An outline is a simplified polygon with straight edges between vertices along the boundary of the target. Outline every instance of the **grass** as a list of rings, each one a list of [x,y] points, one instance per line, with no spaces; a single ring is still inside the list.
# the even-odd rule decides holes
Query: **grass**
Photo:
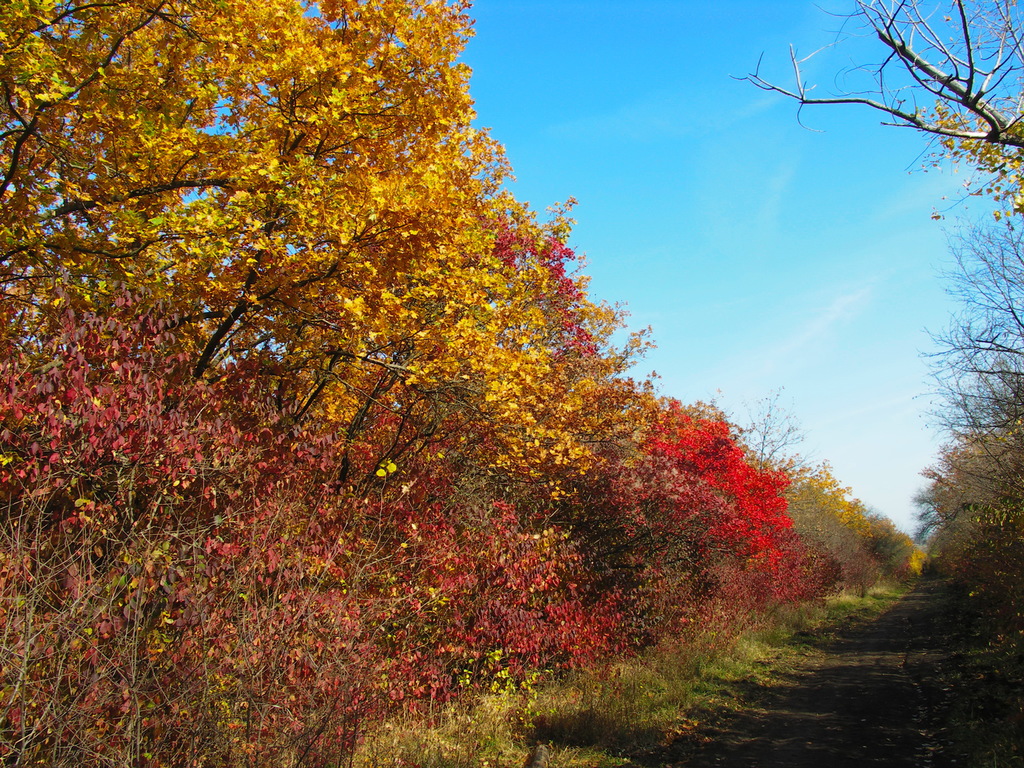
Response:
[[[702,711],[743,706],[742,689],[752,684],[770,685],[779,674],[794,667],[809,655],[816,653],[823,640],[850,623],[869,620],[893,604],[906,589],[882,585],[862,596],[840,595],[820,605],[788,606],[767,616],[749,617],[742,622],[705,625],[704,630],[651,649],[635,658],[619,660],[551,682],[527,692],[486,695],[471,702],[421,716],[396,719],[384,725],[367,739],[353,761],[358,768],[504,768],[525,764],[533,744],[551,744],[550,768],[620,768],[636,764],[628,759],[693,728]]]
[[[353,765],[362,768],[501,768],[523,764],[529,751],[524,742],[525,724],[523,720],[525,700],[523,694],[486,694],[467,704],[451,704],[432,714],[396,718],[386,723],[368,738],[354,758]]]

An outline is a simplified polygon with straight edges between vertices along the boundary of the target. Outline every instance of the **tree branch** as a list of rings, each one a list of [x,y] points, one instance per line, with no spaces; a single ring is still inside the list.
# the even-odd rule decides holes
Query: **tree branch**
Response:
[[[791,46],[790,54],[795,84],[787,89],[760,75],[761,61],[754,72],[742,78],[763,90],[781,94],[798,102],[800,106],[859,104],[883,113],[896,121],[892,125],[912,128],[943,138],[979,141],[1024,150],[1024,136],[1014,135],[1022,120],[1020,94],[992,99],[993,89],[1012,85],[1008,80],[1024,80],[1024,56],[1017,46],[1009,10],[994,11],[993,34],[986,35],[977,29],[981,21],[972,21],[962,0],[955,1],[954,44],[948,44],[919,9],[917,0],[906,0],[888,8],[874,0],[860,3],[859,14],[890,53],[875,72],[876,93],[848,93],[833,97],[811,98],[799,65],[819,52],[800,60]],[[904,107],[906,100],[899,95],[907,87],[921,90],[954,109],[955,119],[948,122],[926,116],[921,109]],[[911,85],[894,89],[887,85],[886,70],[897,59],[911,79]],[[1004,112],[996,102],[1011,103],[1014,113]],[[985,127],[970,128],[973,118]],[[925,48],[914,47],[915,37]]]

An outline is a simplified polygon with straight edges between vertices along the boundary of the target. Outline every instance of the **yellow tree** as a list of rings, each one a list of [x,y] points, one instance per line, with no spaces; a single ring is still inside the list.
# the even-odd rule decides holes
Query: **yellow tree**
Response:
[[[468,68],[456,61],[470,29],[466,2],[439,0],[335,0],[330,2],[210,0],[83,2],[42,1],[6,3],[0,10],[0,201],[0,287],[13,322],[5,331],[27,337],[46,322],[58,302],[101,309],[124,286],[172,313],[197,377],[216,377],[225,365],[254,360],[261,375],[275,378],[279,403],[301,420],[316,416],[351,441],[388,415],[401,423],[375,449],[386,459],[414,443],[402,435],[429,435],[474,418],[504,424],[495,462],[578,461],[587,451],[576,440],[596,436],[593,424],[570,425],[596,403],[594,376],[609,381],[628,365],[598,353],[587,376],[573,374],[578,393],[565,400],[567,356],[551,334],[568,312],[601,347],[619,321],[615,310],[591,305],[582,290],[555,308],[543,299],[569,279],[551,269],[549,250],[565,239],[565,223],[558,219],[547,231],[499,189],[506,167],[500,148],[474,127]],[[496,238],[506,228],[533,242],[512,262],[496,252]]]
[[[225,355],[262,345],[299,357],[317,341],[318,322],[331,322],[334,336],[345,337],[368,316],[393,312],[393,288],[412,272],[457,271],[484,248],[479,221],[489,194],[500,180],[501,157],[495,146],[472,129],[467,69],[454,61],[469,29],[462,3],[394,1],[326,3],[318,7],[288,0],[261,3],[188,1],[151,4],[127,0],[107,4],[42,2],[5,4],[2,17],[3,147],[3,274],[7,296],[37,306],[61,273],[75,285],[73,300],[92,301],[115,281],[147,288],[181,314],[194,343],[196,373],[201,375]]]

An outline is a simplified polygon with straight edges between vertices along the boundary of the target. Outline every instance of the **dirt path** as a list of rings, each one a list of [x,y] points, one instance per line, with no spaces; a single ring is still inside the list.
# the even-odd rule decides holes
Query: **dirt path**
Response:
[[[782,684],[752,691],[741,711],[725,714],[708,713],[714,725],[704,726],[644,759],[643,765],[744,768],[840,768],[868,766],[946,768],[932,736],[932,723],[940,692],[934,677],[935,664],[942,656],[941,592],[935,583],[924,582],[878,619],[846,630],[798,670],[783,677]]]

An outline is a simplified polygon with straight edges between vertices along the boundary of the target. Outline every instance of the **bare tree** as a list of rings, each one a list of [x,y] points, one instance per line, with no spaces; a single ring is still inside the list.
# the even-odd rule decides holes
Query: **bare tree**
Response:
[[[966,507],[999,510],[1024,498],[1024,233],[1011,221],[965,226],[952,239],[951,248],[957,268],[947,275],[950,293],[958,299],[961,307],[944,333],[934,336],[940,347],[932,370],[946,402],[940,416],[951,439],[939,465],[926,474],[932,479],[930,494],[919,499],[925,527],[940,528]]]
[[[935,371],[947,400],[946,425],[953,434],[994,434],[1019,429],[1024,419],[1024,233],[1011,220],[985,226],[971,225],[963,227],[952,240],[951,247],[957,269],[946,276],[951,286],[949,292],[960,301],[960,310],[953,318],[947,331],[936,336],[941,348]]]
[[[743,439],[759,469],[776,467],[788,461],[792,465],[799,462],[796,456],[789,454],[791,450],[802,442],[806,435],[793,413],[781,404],[782,390],[781,388],[772,392],[752,406],[747,405],[748,417],[748,424],[742,428]]]
[[[866,74],[872,84],[865,89],[820,97],[814,94],[816,86],[806,83],[801,67],[822,50],[801,59],[791,46],[793,83],[786,88],[763,77],[759,69],[743,78],[760,88],[794,98],[802,106],[825,104],[861,104],[880,111],[892,120],[886,124],[913,128],[944,139],[977,140],[1007,147],[1024,148],[1024,131],[1020,130],[1024,114],[1024,39],[1022,35],[1022,10],[1016,0],[857,0],[855,11],[846,19],[845,33],[861,27],[882,42],[884,57],[880,63],[854,66],[853,71]]]

